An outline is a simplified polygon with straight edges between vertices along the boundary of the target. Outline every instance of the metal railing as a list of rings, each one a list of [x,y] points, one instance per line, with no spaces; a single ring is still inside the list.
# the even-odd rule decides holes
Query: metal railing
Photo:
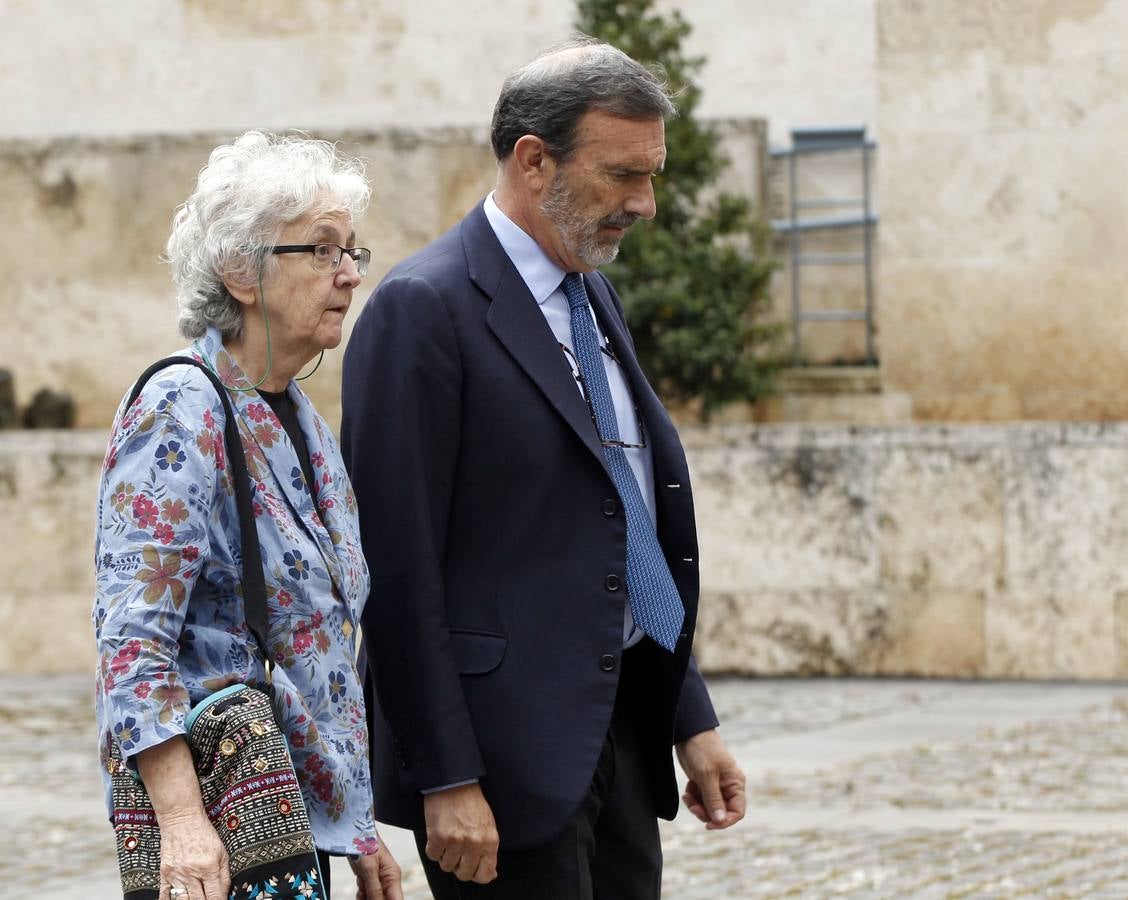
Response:
[[[804,322],[839,322],[860,321],[864,323],[866,364],[877,364],[874,333],[873,235],[878,219],[873,209],[871,177],[871,160],[877,143],[866,138],[864,127],[851,128],[824,128],[792,130],[792,147],[772,150],[772,158],[787,160],[788,217],[771,222],[775,231],[788,238],[794,363],[802,365],[802,327]],[[801,269],[805,266],[854,266],[864,266],[864,309],[805,310],[802,300]],[[816,155],[840,154],[859,151],[861,160],[860,185],[862,196],[801,198],[799,185],[800,164],[803,160]],[[859,227],[863,230],[862,249],[855,253],[803,253],[802,238],[807,234]],[[826,215],[814,217],[800,217],[806,210],[827,211],[854,210],[853,214]]]

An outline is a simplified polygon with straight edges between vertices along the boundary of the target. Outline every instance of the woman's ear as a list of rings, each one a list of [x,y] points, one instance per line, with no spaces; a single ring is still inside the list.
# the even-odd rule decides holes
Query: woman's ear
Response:
[[[230,274],[223,274],[222,279],[223,283],[227,290],[237,301],[246,306],[253,306],[256,301],[255,284]]]

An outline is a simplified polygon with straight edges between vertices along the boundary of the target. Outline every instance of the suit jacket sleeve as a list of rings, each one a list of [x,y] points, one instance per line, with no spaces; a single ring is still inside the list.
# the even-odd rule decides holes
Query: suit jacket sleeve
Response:
[[[706,687],[693,656],[691,655],[682,688],[675,720],[674,743],[680,743],[701,732],[718,727],[719,723]]]
[[[461,375],[457,343],[447,311],[433,288],[421,279],[400,276],[382,284],[362,311],[344,359],[342,448],[357,497],[362,541],[372,576],[372,590],[363,615],[364,638],[377,696],[400,758],[419,790],[480,778],[485,771],[451,650],[445,602],[443,566],[447,524],[459,446]]]

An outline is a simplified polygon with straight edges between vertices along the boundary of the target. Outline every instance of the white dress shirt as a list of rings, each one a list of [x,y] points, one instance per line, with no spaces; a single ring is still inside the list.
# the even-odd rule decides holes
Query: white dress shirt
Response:
[[[505,215],[498,207],[491,192],[484,202],[484,212],[502,247],[521,276],[545,318],[557,342],[574,353],[571,330],[571,310],[562,288],[562,281],[567,273],[550,260],[535,240]],[[622,368],[609,354],[601,353],[616,413],[620,439],[627,443],[642,443],[633,400]],[[651,519],[655,519],[655,497],[651,448],[629,448],[624,451],[636,479]],[[635,627],[628,602],[625,607],[624,644],[629,647],[642,638],[642,631]],[[593,323],[601,346],[607,346],[607,341],[592,310]],[[561,363],[574,369],[573,358],[561,351]],[[617,353],[626,352],[626,348],[611,348]],[[577,388],[583,392],[577,380]]]

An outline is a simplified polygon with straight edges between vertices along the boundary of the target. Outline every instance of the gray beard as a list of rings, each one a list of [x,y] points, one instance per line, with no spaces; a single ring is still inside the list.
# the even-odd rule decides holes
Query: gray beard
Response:
[[[615,261],[619,251],[619,240],[599,241],[598,230],[602,220],[585,216],[577,211],[578,204],[574,195],[558,175],[551,184],[540,210],[558,231],[571,252],[586,265],[595,268]]]

